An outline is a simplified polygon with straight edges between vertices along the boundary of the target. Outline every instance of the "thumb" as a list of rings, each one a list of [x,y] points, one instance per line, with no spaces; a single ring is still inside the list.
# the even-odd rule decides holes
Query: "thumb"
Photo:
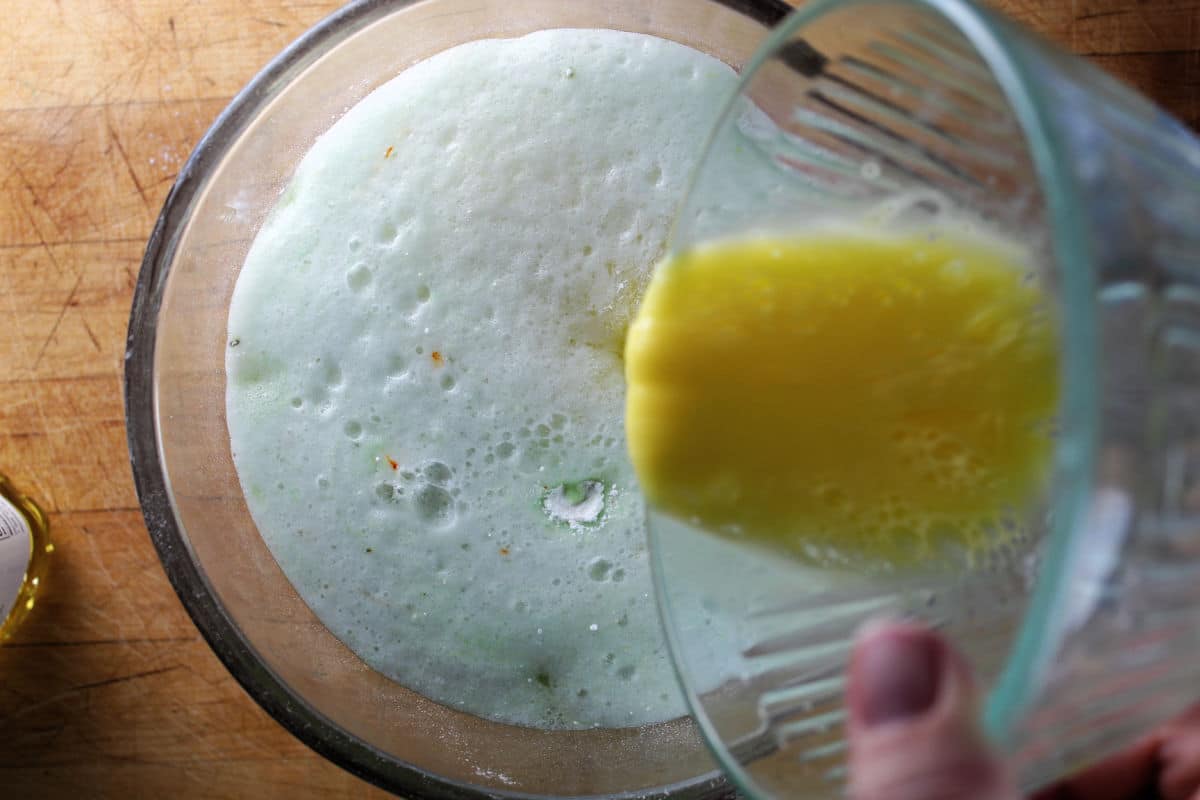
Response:
[[[1001,762],[989,751],[975,724],[974,688],[967,663],[931,630],[910,623],[875,623],[866,625],[859,635],[850,664],[848,689],[850,757],[850,796],[856,800],[1016,800],[1020,797]]]

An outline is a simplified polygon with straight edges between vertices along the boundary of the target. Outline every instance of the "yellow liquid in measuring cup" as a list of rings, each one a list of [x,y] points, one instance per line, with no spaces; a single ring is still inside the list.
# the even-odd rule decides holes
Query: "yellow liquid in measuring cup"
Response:
[[[628,448],[647,499],[669,514],[818,563],[902,567],[952,551],[972,560],[1014,534],[1012,522],[1036,496],[1046,477],[1052,448],[1051,429],[1058,396],[1056,328],[1045,299],[1020,251],[997,241],[972,237],[846,229],[817,231],[795,237],[720,242],[676,256],[658,267],[629,333],[626,346]]]

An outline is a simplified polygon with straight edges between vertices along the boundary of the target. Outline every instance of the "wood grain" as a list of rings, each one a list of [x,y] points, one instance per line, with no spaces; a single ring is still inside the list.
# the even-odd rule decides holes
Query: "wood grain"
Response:
[[[25,3],[8,0],[0,34],[0,315],[0,467],[51,511],[57,550],[48,592],[15,641],[0,649],[0,794],[6,797],[356,798],[383,795],[319,758],[280,728],[243,693],[200,639],[166,581],[137,510],[125,448],[120,376],[129,303],[146,236],[182,161],[227,100],[278,50],[339,4],[330,0],[65,0]],[[1087,54],[1194,126],[1200,120],[1200,3],[1165,0],[1002,0],[1000,7],[1070,49]]]

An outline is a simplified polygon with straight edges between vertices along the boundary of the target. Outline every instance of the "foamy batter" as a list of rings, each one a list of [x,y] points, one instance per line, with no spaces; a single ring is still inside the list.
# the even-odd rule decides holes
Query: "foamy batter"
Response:
[[[685,710],[658,626],[645,549],[642,502],[625,454],[621,352],[624,332],[709,128],[735,83],[733,70],[705,54],[661,39],[616,31],[558,30],[462,45],[410,68],[360,102],[313,145],[249,252],[230,307],[227,408],[234,460],[257,527],[296,589],[331,631],[375,668],[431,698],[495,720],[549,728],[638,725],[674,717]]]

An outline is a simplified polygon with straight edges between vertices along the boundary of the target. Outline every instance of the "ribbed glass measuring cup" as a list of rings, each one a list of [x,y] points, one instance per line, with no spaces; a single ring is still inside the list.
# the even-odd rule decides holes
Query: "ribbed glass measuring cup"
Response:
[[[717,538],[656,512],[650,515],[657,587],[677,667],[707,740],[738,784],[752,796],[836,796],[844,777],[843,674],[854,628],[873,615],[908,615],[939,627],[968,655],[987,693],[984,727],[1011,760],[1024,788],[1039,786],[1121,747],[1200,697],[1200,224],[1200,143],[1183,125],[1094,67],[1057,49],[997,15],[962,0],[827,0],[802,7],[763,47],[717,129],[676,226],[673,250],[746,232],[785,232],[818,220],[870,213],[926,221],[956,209],[1027,245],[1038,261],[1038,279],[1058,310],[1062,391],[1055,437],[1055,470],[1041,498],[1022,514],[1027,536],[984,564],[946,562],[884,576],[801,565]]]

